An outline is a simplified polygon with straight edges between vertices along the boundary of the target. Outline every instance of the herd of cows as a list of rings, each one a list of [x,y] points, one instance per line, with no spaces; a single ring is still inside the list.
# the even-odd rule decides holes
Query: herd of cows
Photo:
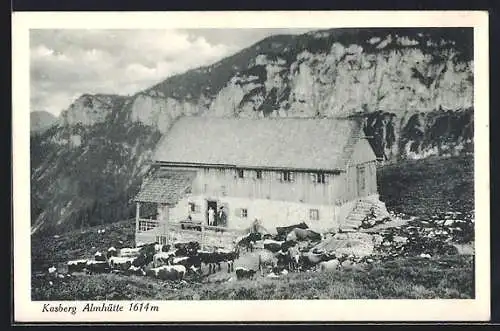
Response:
[[[306,248],[322,240],[324,236],[309,229],[305,222],[287,227],[278,227],[276,235],[253,232],[241,236],[234,241],[234,246],[230,249],[215,248],[211,250],[202,250],[199,243],[195,241],[170,245],[163,245],[156,243],[152,243],[133,248],[127,247],[119,248],[111,247],[105,252],[96,252],[93,259],[86,259],[74,260],[66,262],[67,274],[82,273],[92,274],[111,273],[130,275],[148,276],[163,280],[182,280],[189,276],[207,276],[222,270],[222,264],[226,273],[235,273],[237,279],[244,279],[253,278],[259,271],[262,276],[267,275],[271,277],[281,274],[302,271],[320,266],[323,269],[329,267],[329,261],[336,257],[325,252],[317,252]],[[240,258],[240,254],[255,252],[258,257],[258,268],[240,266],[235,269],[234,262]],[[53,266],[48,272],[54,274],[59,273]]]
[[[195,277],[209,276],[220,271],[235,273],[237,280],[254,278],[259,272],[261,276],[277,278],[290,272],[298,272],[315,270],[324,271],[362,267],[380,260],[402,256],[419,256],[428,258],[433,254],[455,254],[452,249],[454,243],[467,242],[473,238],[473,227],[474,221],[471,215],[448,214],[426,220],[410,220],[405,225],[387,228],[371,234],[358,232],[350,233],[322,234],[313,231],[304,223],[283,227],[278,227],[275,235],[252,232],[237,238],[230,249],[215,248],[211,250],[203,250],[198,242],[194,241],[164,245],[152,243],[133,248],[126,247],[120,248],[110,247],[105,253],[96,252],[93,259],[74,260],[66,262],[67,274],[82,272],[89,274],[114,273],[126,275],[137,275],[172,281],[183,280],[190,276]],[[246,263],[248,256],[256,257],[257,263]],[[59,272],[52,267],[48,271],[55,276]],[[237,260],[238,266],[234,267]]]

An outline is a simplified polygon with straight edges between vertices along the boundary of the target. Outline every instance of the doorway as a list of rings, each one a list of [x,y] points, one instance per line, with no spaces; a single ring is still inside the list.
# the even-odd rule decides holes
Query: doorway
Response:
[[[206,216],[207,224],[212,226],[216,226],[217,224],[217,219],[216,221],[217,215],[217,201],[213,200],[207,200],[207,205]],[[213,212],[212,219],[210,219],[209,212],[210,209],[213,209]]]

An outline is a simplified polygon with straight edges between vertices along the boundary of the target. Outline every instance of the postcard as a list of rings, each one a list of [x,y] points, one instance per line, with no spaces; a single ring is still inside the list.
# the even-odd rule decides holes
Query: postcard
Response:
[[[473,11],[277,11],[235,12],[14,12],[13,19],[13,131],[14,317],[16,322],[150,322],[485,321],[490,318],[488,12]]]

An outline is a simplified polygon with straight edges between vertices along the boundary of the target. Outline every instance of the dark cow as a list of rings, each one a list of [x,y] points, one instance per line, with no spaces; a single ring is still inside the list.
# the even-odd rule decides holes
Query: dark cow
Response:
[[[195,256],[179,257],[171,257],[171,264],[174,265],[181,265],[185,267],[188,273],[192,272],[197,273],[197,272],[201,272],[201,259],[199,255],[193,255]]]
[[[253,252],[255,244],[255,242],[261,240],[263,236],[259,233],[250,233],[248,234],[237,239],[237,240],[236,244],[240,247],[245,248],[247,252],[249,251]]]
[[[176,243],[174,244],[174,248],[176,248],[176,256],[192,256],[196,255],[198,251],[201,248],[199,243],[197,242],[191,241],[193,242],[183,243]]]
[[[239,250],[240,249],[236,248],[231,251],[221,250],[217,250],[213,252],[200,251],[198,254],[200,258],[200,262],[201,262],[209,266],[209,274],[216,272],[216,269],[221,270],[221,263],[226,262],[228,266],[227,273],[234,271],[234,260],[239,259]]]
[[[154,254],[150,252],[143,252],[132,261],[132,266],[137,267],[142,267],[146,265],[147,265],[153,261]]]
[[[301,223],[289,226],[283,227],[276,227],[277,233],[278,234],[276,239],[280,239],[284,240],[288,234],[289,233],[294,229],[296,228],[303,229],[308,229],[308,227],[306,223],[305,222],[301,222]]]
[[[116,256],[114,257],[118,256],[118,251],[115,247],[111,247],[107,250],[106,259],[109,259],[111,257]]]
[[[226,251],[222,250],[218,251],[221,261],[226,262],[228,265],[228,273],[233,272],[234,270],[234,261],[239,258],[240,254],[239,249],[237,246],[234,250],[230,251]]]
[[[310,251],[306,253],[299,256],[299,267],[305,270],[318,268],[317,267],[318,264],[323,261],[327,261],[333,258],[333,257],[328,254],[324,252],[318,252]]]
[[[275,256],[277,260],[277,267],[281,268],[282,269],[289,268],[290,263],[290,259],[288,253],[289,252],[284,252],[280,250],[280,251],[277,252]]]
[[[67,261],[68,274],[75,272],[83,272],[86,267],[88,260],[84,259],[80,260]]]
[[[265,249],[274,253],[275,253],[281,250],[282,248],[283,243],[286,243],[283,241],[277,241],[269,239],[265,239],[263,243],[264,249]]]
[[[110,268],[107,261],[102,261],[88,260],[86,264],[85,269],[88,274],[103,273],[108,273],[110,272]]]
[[[94,260],[97,261],[106,261],[107,259],[105,255],[98,251],[94,255]]]
[[[256,273],[256,271],[252,269],[248,269],[243,267],[239,267],[235,269],[237,280],[246,279],[253,279]]]
[[[297,242],[294,240],[288,240],[290,241],[285,241],[281,246],[281,250],[285,252],[291,247],[293,247],[297,245]]]

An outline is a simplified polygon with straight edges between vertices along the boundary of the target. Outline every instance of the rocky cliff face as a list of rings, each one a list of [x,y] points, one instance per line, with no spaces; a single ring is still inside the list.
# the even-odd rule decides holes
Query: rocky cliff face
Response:
[[[135,194],[157,140],[179,116],[218,116],[262,118],[269,117],[360,117],[364,119],[366,132],[377,155],[389,161],[410,158],[467,153],[473,152],[473,71],[471,30],[425,29],[418,31],[407,29],[378,29],[372,30],[336,29],[314,32],[299,36],[284,35],[271,37],[215,64],[172,77],[131,97],[103,95],[84,95],[63,112],[58,126],[41,135],[32,138],[33,229],[43,229],[57,223],[77,225],[83,223],[108,222],[133,214],[133,207],[126,202]],[[114,209],[118,214],[104,215]],[[108,188],[98,188],[106,184]]]

